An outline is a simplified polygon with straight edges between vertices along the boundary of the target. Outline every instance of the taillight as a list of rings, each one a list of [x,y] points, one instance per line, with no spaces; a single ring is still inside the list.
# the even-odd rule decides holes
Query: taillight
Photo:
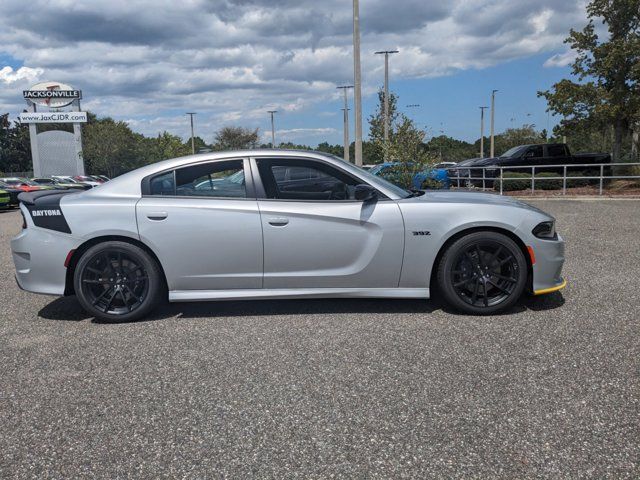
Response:
[[[71,250],[70,250],[67,255],[64,262],[64,267],[67,268],[72,258],[74,253],[75,253],[75,249]]]

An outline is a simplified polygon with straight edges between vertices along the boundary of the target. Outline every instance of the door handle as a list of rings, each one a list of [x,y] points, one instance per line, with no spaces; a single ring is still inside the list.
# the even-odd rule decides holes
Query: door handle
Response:
[[[159,211],[157,212],[150,212],[146,214],[148,219],[152,220],[153,221],[160,221],[164,220],[168,217],[168,213],[163,211]]]
[[[285,226],[289,223],[289,219],[285,217],[272,217],[268,219],[268,223],[273,226],[282,227],[280,226]]]

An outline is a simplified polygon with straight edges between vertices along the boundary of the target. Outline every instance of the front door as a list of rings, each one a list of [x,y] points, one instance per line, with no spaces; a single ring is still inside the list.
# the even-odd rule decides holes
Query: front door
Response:
[[[355,186],[363,182],[329,163],[313,159],[283,159],[265,158],[256,160],[266,197],[258,200],[262,223],[264,243],[264,288],[394,288],[398,286],[401,268],[404,242],[404,226],[402,216],[397,203],[381,194],[378,200],[365,202],[354,200]]]
[[[208,290],[261,288],[263,260],[262,239],[262,229],[257,202],[252,191],[245,180],[245,165],[248,172],[248,160],[237,159],[203,162],[162,173],[152,177],[143,189],[143,198],[137,203],[136,213],[141,240],[152,248],[159,258],[165,271],[170,290]]]

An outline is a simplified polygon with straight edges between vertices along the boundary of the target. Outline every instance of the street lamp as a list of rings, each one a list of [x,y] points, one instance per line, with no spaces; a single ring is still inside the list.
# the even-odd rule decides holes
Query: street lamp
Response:
[[[491,96],[491,108],[490,131],[490,156],[492,159],[495,155],[494,127],[495,109],[495,93],[499,91],[494,89]]]
[[[384,94],[384,139],[385,147],[388,147],[389,133],[389,76],[388,72],[389,64],[389,54],[399,53],[399,50],[388,50],[386,51],[378,51],[373,53],[378,54],[384,54],[385,62]],[[389,148],[385,148],[384,156],[384,160],[387,161],[388,149]]]
[[[362,110],[361,75],[360,52],[359,8],[359,0],[353,0],[353,30],[354,86],[355,131],[355,164],[362,167]]]
[[[194,127],[194,121],[193,116],[197,114],[194,112],[187,112],[186,114],[190,116],[191,137],[192,154],[195,154],[195,146]]]
[[[348,103],[347,90],[355,87],[352,85],[346,85],[344,86],[338,86],[337,89],[342,89],[344,94],[344,106],[343,111],[344,113],[343,118],[344,122],[343,129],[343,135],[344,151],[343,156],[345,161],[350,162],[349,147],[349,126]]]
[[[274,114],[277,113],[277,110],[272,110],[270,111],[266,112],[270,114],[271,120],[272,141],[272,148],[275,148],[275,133],[274,118]]]
[[[479,107],[481,111],[480,132],[481,133],[480,138],[480,158],[484,158],[484,112],[488,107],[484,106],[480,106],[482,107]]]

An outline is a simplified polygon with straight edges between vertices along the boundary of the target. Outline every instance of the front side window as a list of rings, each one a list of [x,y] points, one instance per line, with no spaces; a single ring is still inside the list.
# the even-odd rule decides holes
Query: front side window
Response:
[[[190,197],[192,196],[205,197],[247,198],[243,160],[232,160],[199,164],[181,168],[155,176],[150,181],[149,188],[151,195],[164,195]]]
[[[536,146],[529,147],[525,156],[531,158],[538,158],[543,157],[543,147],[540,145]]]
[[[355,186],[362,182],[335,168],[323,163],[310,160],[284,159],[259,159],[257,163],[259,172],[268,198],[273,199],[296,200],[321,200],[330,201],[355,200]]]

